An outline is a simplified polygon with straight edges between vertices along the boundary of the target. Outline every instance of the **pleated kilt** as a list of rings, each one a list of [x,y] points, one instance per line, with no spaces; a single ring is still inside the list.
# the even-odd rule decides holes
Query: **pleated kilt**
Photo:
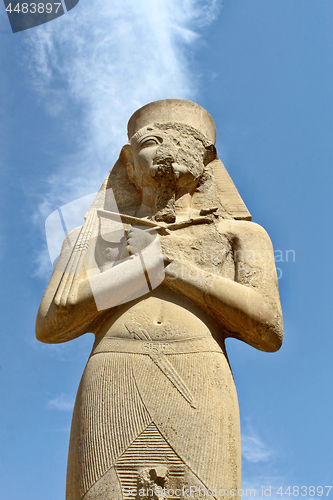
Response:
[[[138,478],[142,469],[162,466],[168,470],[168,488],[196,486],[215,491],[214,498],[229,498],[231,489],[240,489],[240,436],[238,402],[232,374],[225,355],[213,338],[186,339],[166,342],[136,340],[117,338],[104,338],[93,350],[82,377],[77,396],[73,416],[69,450],[66,500],[117,500],[138,498],[134,491],[138,486]]]

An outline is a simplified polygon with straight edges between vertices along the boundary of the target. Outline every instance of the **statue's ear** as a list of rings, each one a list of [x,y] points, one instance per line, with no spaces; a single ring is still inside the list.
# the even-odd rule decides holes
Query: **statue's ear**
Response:
[[[132,145],[128,143],[128,144],[124,145],[121,151],[120,155],[120,159],[126,167],[128,177],[133,183],[134,177],[134,158]]]
[[[127,171],[127,164],[133,164],[134,157],[132,148],[130,144],[126,144],[122,149],[118,159],[111,169],[101,189],[106,191],[106,196],[110,198],[105,200],[104,209],[114,211],[114,198],[115,200],[119,211],[132,215],[132,212],[136,210],[141,204],[141,193],[135,186],[129,177]]]

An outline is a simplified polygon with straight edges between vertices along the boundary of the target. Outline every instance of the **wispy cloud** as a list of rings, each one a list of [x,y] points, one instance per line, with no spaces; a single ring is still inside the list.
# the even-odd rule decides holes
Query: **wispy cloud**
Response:
[[[59,152],[59,168],[47,177],[47,189],[35,215],[35,220],[41,227],[45,219],[56,207],[97,190],[115,161],[126,138],[127,121],[133,112],[141,106],[154,100],[168,98],[182,98],[195,100],[200,83],[200,75],[191,69],[189,56],[197,46],[203,31],[217,16],[223,0],[119,0],[108,2],[102,0],[91,2],[81,1],[76,8],[64,16],[31,32],[31,36],[27,37],[27,57],[25,63],[30,72],[31,82],[42,105],[57,119],[66,143],[71,145],[71,153],[63,156]],[[41,258],[42,275],[45,268],[45,251]]]
[[[46,409],[50,410],[54,410],[68,412],[72,412],[74,405],[75,400],[74,397],[63,394],[62,394],[57,397],[47,402]]]
[[[270,450],[266,444],[262,440],[250,425],[242,435],[242,455],[247,461],[252,463],[267,462],[273,458],[274,454],[273,450]]]
[[[284,453],[276,445],[276,441],[273,435],[271,435],[267,444],[248,417],[242,424],[242,456],[243,460],[242,475],[242,482],[243,498],[253,496],[264,498],[268,497],[272,500],[281,500],[281,492],[286,490],[290,484],[298,484],[290,477],[285,477],[278,473],[279,469],[277,466],[278,461],[285,460]]]
[[[49,214],[50,203],[56,198],[60,203],[69,201],[68,194],[78,197],[98,187],[103,177],[115,160],[125,138],[126,124],[129,117],[137,108],[152,100],[170,97],[195,98],[199,81],[195,79],[188,62],[188,56],[194,48],[203,27],[212,22],[217,15],[221,0],[144,0],[118,0],[111,2],[96,0],[92,2],[80,2],[76,8],[56,21],[54,32],[50,31],[51,24],[35,30],[27,39],[28,55],[26,63],[30,67],[31,81],[41,101],[52,115],[60,118],[68,139],[74,141],[76,152],[48,179],[49,191],[40,208],[43,215]]]

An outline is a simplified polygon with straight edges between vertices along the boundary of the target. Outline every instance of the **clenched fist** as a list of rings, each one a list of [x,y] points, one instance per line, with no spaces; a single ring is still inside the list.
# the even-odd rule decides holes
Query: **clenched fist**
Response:
[[[143,230],[135,227],[131,226],[126,230],[127,244],[127,249],[131,255],[138,253],[148,246],[158,237],[156,232],[154,229],[150,230]]]

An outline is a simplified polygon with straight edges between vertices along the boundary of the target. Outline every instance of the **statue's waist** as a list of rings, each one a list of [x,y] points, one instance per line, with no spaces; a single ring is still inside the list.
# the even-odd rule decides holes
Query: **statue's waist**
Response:
[[[130,339],[115,337],[104,337],[99,342],[94,344],[91,355],[101,353],[114,352],[152,355],[157,354],[184,354],[204,352],[217,352],[221,353],[222,349],[212,337],[188,338],[179,340],[157,341]]]

